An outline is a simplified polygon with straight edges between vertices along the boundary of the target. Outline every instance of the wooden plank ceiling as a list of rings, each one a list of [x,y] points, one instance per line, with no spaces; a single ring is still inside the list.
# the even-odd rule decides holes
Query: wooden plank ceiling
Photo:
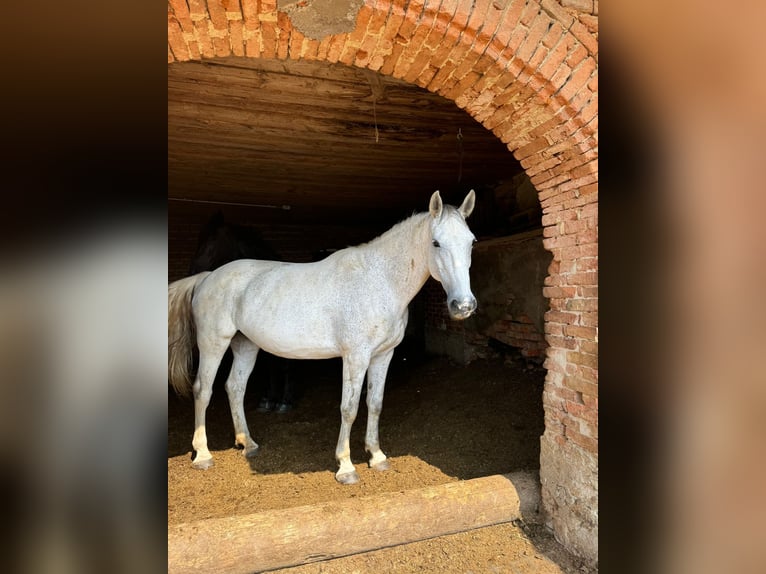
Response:
[[[438,188],[448,202],[457,203],[470,188],[491,186],[499,180],[508,180],[523,170],[503,143],[449,100],[405,82],[371,72],[342,65],[303,61],[283,61],[230,57],[202,62],[177,63],[168,67],[168,193],[172,214],[217,203],[261,206],[264,216],[301,224],[360,221],[394,221],[415,210],[425,210],[429,195]]]

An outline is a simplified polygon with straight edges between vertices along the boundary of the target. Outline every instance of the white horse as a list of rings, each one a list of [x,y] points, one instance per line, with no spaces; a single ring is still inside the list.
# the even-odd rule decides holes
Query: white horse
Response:
[[[448,312],[453,319],[466,319],[478,306],[470,288],[471,249],[475,239],[465,221],[474,208],[475,195],[472,189],[458,208],[443,204],[438,190],[430,198],[429,212],[413,215],[369,243],[337,251],[320,262],[292,263],[238,259],[212,272],[204,272],[169,284],[169,381],[179,393],[188,393],[194,329],[200,356],[198,374],[194,382],[195,428],[192,444],[196,453],[192,465],[203,470],[213,465],[205,430],[205,413],[211,397],[214,377],[227,347],[233,348],[234,361],[225,386],[229,397],[235,433],[235,445],[244,448],[245,456],[254,456],[259,448],[249,433],[243,406],[245,388],[260,349],[291,359],[319,359],[343,357],[343,380],[340,433],[335,453],[339,466],[335,476],[340,483],[353,484],[360,480],[350,457],[349,435],[357,413],[365,372],[368,384],[367,400],[368,416],[365,444],[371,468],[383,471],[390,466],[379,446],[378,428],[387,371],[396,346],[402,341],[408,318],[408,305],[430,275],[440,282],[446,291]]]

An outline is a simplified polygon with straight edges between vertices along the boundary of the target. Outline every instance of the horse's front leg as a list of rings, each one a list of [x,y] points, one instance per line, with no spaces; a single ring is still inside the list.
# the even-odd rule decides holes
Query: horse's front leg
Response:
[[[369,464],[374,470],[384,471],[390,469],[390,464],[379,446],[379,419],[382,408],[386,376],[394,352],[393,348],[390,351],[372,358],[369,367],[367,376],[368,384],[367,398],[368,418],[365,442],[365,449],[370,455]]]
[[[350,431],[357,414],[363,381],[365,372],[369,363],[368,359],[352,355],[343,357],[343,385],[341,407],[341,424],[339,437],[336,449],[336,459],[340,467],[335,476],[337,481],[343,484],[354,484],[359,482],[359,477],[351,460],[350,453]]]

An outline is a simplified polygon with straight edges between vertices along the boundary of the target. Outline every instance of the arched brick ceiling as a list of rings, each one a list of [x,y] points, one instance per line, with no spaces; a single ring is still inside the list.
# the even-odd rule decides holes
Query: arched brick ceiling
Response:
[[[460,197],[469,189],[509,179],[523,170],[503,143],[450,100],[409,83],[366,70],[327,62],[263,59],[229,56],[208,61],[179,63],[168,68],[168,192],[172,202],[211,201],[291,207],[290,221],[351,221],[357,218],[390,220],[415,209],[423,210],[431,193],[438,188],[448,199]]]
[[[221,63],[233,56],[252,58],[249,65],[258,66],[252,62],[282,61],[286,70],[294,63],[348,64],[370,91],[359,92],[350,116],[363,118],[354,127],[369,130],[369,109],[373,82],[386,89],[420,86],[432,93],[414,97],[414,102],[438,94],[455,103],[506,145],[532,180],[544,205],[569,200],[574,188],[597,181],[597,31],[592,14],[597,13],[597,0],[573,3],[569,0],[457,0],[448,3],[416,0],[368,0],[356,6],[348,31],[308,37],[294,24],[286,10],[300,9],[301,3],[281,6],[276,0],[168,0],[168,59],[171,84],[191,60],[201,70],[223,72]],[[245,186],[233,183],[245,167],[213,171],[207,158],[219,153],[221,137],[200,144],[207,152],[177,160],[180,147],[171,150],[170,194],[179,197],[214,181],[217,194],[236,185],[240,194]],[[302,197],[315,214],[322,211],[315,194],[297,186],[287,188],[297,206]],[[231,114],[248,115],[247,105],[255,96],[245,91],[239,103],[228,107],[229,124],[247,125]],[[404,172],[414,181],[413,159],[421,150],[411,145],[406,159],[399,162],[405,170],[391,168],[390,179]],[[354,173],[324,179],[325,188],[341,188],[359,177]],[[285,157],[270,156],[258,141],[264,178],[279,172],[264,168]],[[187,105],[186,113],[197,113],[197,122],[212,126],[217,120],[210,107],[195,112]],[[373,157],[361,144],[351,153],[337,153],[343,159]],[[199,173],[190,180],[174,180],[184,166],[187,176],[195,164]],[[436,132],[429,126],[431,136],[444,145],[450,131]],[[205,94],[197,82],[187,88],[199,98]],[[427,179],[439,186],[444,167]],[[328,150],[321,141],[313,150],[326,158]],[[283,161],[281,168],[284,179],[295,165]],[[278,101],[285,110],[294,105],[287,96]],[[223,74],[207,86],[220,86],[227,82]],[[389,192],[393,204],[406,195]],[[309,133],[314,124],[309,121],[299,133]],[[229,184],[221,179],[221,173],[231,173]],[[178,136],[170,116],[171,137]],[[449,150],[439,147],[438,156],[443,158]],[[310,160],[305,149],[295,156]],[[368,171],[373,177],[379,170],[371,167]],[[307,160],[303,166],[320,165]],[[254,150],[255,137],[247,144]],[[268,142],[276,146],[279,136]],[[350,139],[363,141],[356,133]],[[408,127],[398,116],[400,126]],[[352,121],[345,118],[346,129]]]

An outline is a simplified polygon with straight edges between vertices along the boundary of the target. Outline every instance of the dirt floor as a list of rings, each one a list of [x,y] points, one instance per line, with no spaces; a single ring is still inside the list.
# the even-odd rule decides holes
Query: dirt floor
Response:
[[[192,402],[169,395],[168,470],[168,523],[173,524],[410,489],[518,470],[538,470],[539,438],[543,431],[542,390],[544,371],[507,356],[476,361],[464,368],[444,358],[406,358],[397,354],[390,368],[380,425],[381,445],[393,468],[381,474],[367,468],[363,442],[367,408],[362,404],[351,437],[352,458],[362,481],[358,485],[340,486],[334,481],[334,452],[339,423],[341,361],[291,361],[290,374],[297,387],[297,407],[287,414],[257,413],[259,389],[252,381],[244,404],[252,435],[261,448],[259,456],[249,461],[234,447],[230,412],[223,385],[217,382],[208,412],[207,435],[215,465],[205,472],[191,468]],[[581,561],[562,550],[542,524],[505,524],[280,571],[286,574],[345,574],[370,572],[475,573],[570,573],[590,572]]]

